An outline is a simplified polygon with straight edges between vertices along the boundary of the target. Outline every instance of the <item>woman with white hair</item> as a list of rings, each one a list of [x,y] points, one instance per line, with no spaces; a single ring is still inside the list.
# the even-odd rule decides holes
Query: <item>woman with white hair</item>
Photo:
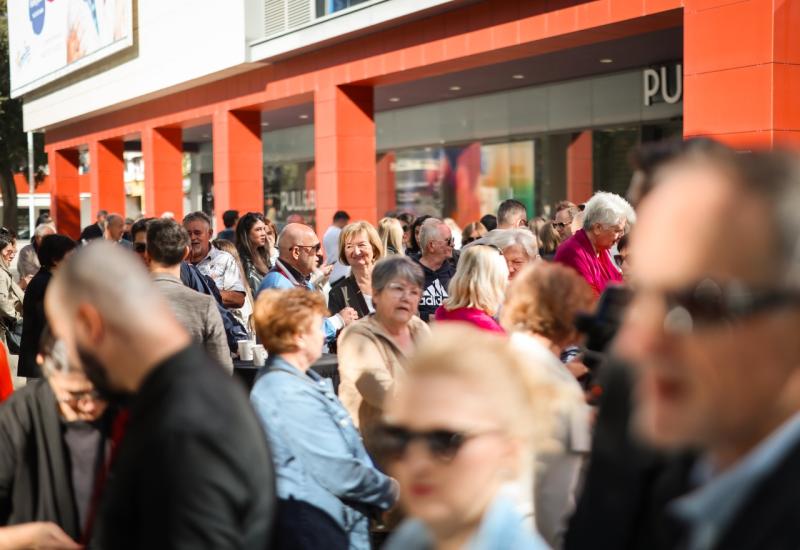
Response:
[[[537,237],[527,229],[496,229],[469,245],[469,248],[480,244],[493,246],[502,251],[502,255],[506,262],[508,270],[508,279],[512,280],[524,267],[540,258],[539,251],[539,243]]]
[[[471,324],[480,329],[500,333],[506,332],[494,318],[498,313],[502,304],[509,271],[501,250],[495,246],[483,244],[470,247],[461,255],[455,275],[448,286],[449,296],[435,312],[435,319],[442,322],[457,321]]]
[[[573,268],[587,281],[598,297],[608,285],[622,283],[622,275],[614,264],[609,251],[635,222],[636,217],[633,209],[627,201],[618,195],[606,192],[597,192],[587,203],[584,212],[583,228],[559,246],[555,257],[555,261]]]

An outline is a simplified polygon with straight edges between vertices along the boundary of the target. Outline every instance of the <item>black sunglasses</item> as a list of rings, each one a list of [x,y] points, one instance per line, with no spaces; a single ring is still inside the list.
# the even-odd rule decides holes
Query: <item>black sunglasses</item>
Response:
[[[481,243],[475,246],[484,246],[489,247],[493,249],[498,252],[501,256],[504,256],[503,251],[501,248],[496,245],[487,243]]]
[[[146,243],[138,242],[134,243],[133,244],[133,248],[135,252],[141,254],[145,252],[147,248],[147,247]]]
[[[321,249],[321,243],[317,243],[316,245],[295,245],[296,248],[304,249],[313,249],[317,254]]]
[[[698,327],[705,327],[738,320],[779,308],[792,307],[800,307],[800,291],[792,289],[768,288],[752,288],[738,282],[721,283],[707,279],[697,284],[682,290],[669,292],[663,294],[667,309],[664,323],[667,330],[674,333],[687,333]]]
[[[448,462],[454,459],[459,450],[467,440],[480,434],[469,434],[442,429],[427,431],[413,431],[397,425],[380,425],[374,429],[372,441],[377,454],[390,460],[399,460],[403,458],[409,445],[416,440],[420,440],[424,442],[428,451],[433,457],[442,462]]]

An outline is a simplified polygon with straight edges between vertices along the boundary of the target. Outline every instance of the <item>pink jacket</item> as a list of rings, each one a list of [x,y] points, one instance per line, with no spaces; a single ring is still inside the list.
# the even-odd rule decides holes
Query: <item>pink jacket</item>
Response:
[[[601,251],[599,258],[595,254],[594,249],[584,230],[580,229],[571,237],[558,247],[554,260],[555,261],[571,267],[577,271],[589,284],[593,289],[598,297],[610,283],[623,283],[622,275],[614,265],[609,251]]]
[[[458,308],[451,311],[447,310],[444,306],[440,306],[435,313],[435,319],[437,322],[442,321],[459,321],[469,323],[480,329],[502,334],[506,334],[504,330],[495,320],[482,310],[475,308]]]

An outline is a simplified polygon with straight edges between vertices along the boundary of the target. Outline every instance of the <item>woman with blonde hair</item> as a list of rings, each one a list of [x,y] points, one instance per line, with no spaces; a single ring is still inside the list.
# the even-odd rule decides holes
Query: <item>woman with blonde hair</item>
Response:
[[[374,432],[374,445],[385,458],[388,472],[399,482],[402,505],[409,517],[391,537],[385,548],[389,550],[412,548],[489,550],[502,548],[539,550],[547,547],[523,519],[516,492],[530,479],[536,451],[546,440],[552,400],[550,387],[540,381],[526,365],[526,359],[511,348],[507,339],[466,325],[434,326],[432,337],[417,352],[408,366],[406,379],[393,400],[388,401],[382,423]]]
[[[373,266],[384,256],[384,250],[379,235],[372,225],[365,221],[359,221],[348,225],[343,228],[339,237],[339,260],[343,265],[351,268],[350,275],[335,282],[331,288],[328,300],[328,307],[332,315],[336,314],[348,307],[355,309],[359,319],[374,311],[372,282],[371,281]]]
[[[403,239],[404,235],[402,223],[397,218],[383,217],[378,224],[378,232],[386,255],[404,254]]]
[[[472,245],[461,254],[456,273],[450,282],[448,290],[449,296],[435,312],[435,321],[457,321],[469,323],[481,329],[493,332],[504,333],[503,329],[494,318],[498,313],[503,302],[505,289],[509,274],[506,262],[500,249],[489,245]]]

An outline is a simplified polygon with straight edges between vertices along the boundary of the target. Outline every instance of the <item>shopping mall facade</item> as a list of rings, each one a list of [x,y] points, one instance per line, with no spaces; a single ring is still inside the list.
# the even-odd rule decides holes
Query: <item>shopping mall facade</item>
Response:
[[[514,196],[528,205],[531,214],[545,213],[556,200],[584,201],[594,190],[624,191],[630,176],[627,155],[636,144],[673,136],[711,135],[742,149],[800,142],[800,103],[793,99],[800,87],[800,41],[790,39],[794,22],[800,23],[800,0],[367,0],[228,0],[223,4],[210,0],[117,0],[129,13],[129,28],[103,52],[16,86],[15,95],[24,97],[25,129],[45,132],[50,174],[38,195],[39,204],[49,203],[61,231],[76,234],[97,209],[147,215],[203,209],[219,218],[225,209],[262,210],[279,222],[298,212],[323,231],[336,209],[373,222],[387,211],[405,210],[452,217],[462,225],[494,210],[499,201]]]

